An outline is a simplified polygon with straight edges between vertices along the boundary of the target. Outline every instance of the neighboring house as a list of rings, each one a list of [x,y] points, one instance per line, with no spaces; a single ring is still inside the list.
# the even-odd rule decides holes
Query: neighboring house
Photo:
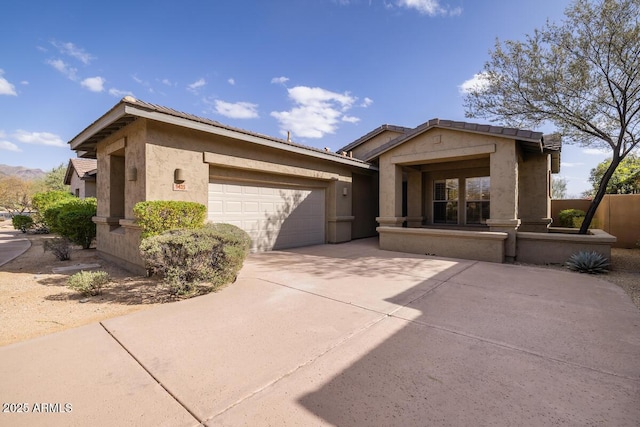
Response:
[[[70,191],[77,197],[83,199],[87,197],[96,197],[96,186],[97,164],[97,160],[88,158],[72,158],[69,162],[64,179],[64,184],[70,186]]]
[[[68,143],[83,158],[96,158],[100,172],[97,177],[97,251],[133,271],[145,271],[138,250],[140,232],[133,215],[133,206],[141,200],[175,200],[199,202],[208,206],[208,220],[236,224],[252,236],[252,251],[259,251],[325,243],[338,243],[379,234],[382,249],[501,262],[527,257],[537,246],[525,243],[525,234],[546,235],[550,221],[550,173],[559,167],[560,140],[535,132],[449,121],[432,120],[414,129],[385,125],[348,145],[338,154],[226,126],[214,121],[126,97]]]

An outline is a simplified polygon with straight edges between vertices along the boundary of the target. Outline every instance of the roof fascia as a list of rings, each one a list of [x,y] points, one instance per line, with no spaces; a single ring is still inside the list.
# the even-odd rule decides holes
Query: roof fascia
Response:
[[[75,150],[89,138],[100,130],[104,128],[126,115],[126,105],[122,102],[114,107],[108,112],[93,123],[70,141],[69,142],[71,150]]]

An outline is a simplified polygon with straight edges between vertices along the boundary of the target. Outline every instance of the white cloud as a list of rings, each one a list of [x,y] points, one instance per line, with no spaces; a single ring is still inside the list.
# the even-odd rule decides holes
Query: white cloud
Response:
[[[576,162],[561,162],[561,167],[566,167],[570,168],[575,167],[579,167],[584,165],[584,163]]]
[[[295,106],[290,111],[271,112],[271,116],[279,120],[281,132],[285,134],[288,130],[298,137],[320,138],[327,134],[334,133],[341,117],[347,117],[347,121],[354,120],[343,114],[352,107],[356,99],[347,92],[341,94],[317,87],[313,88],[302,86],[297,86],[288,90],[289,98],[293,101]]]
[[[97,77],[92,77],[84,79],[81,83],[82,86],[88,89],[93,92],[100,92],[104,91],[104,87],[105,79],[99,76],[95,76]]]
[[[373,104],[373,100],[367,97],[365,97],[363,101],[360,105],[361,107],[366,108]]]
[[[168,79],[167,80],[166,78],[161,80],[161,83],[167,86],[175,86],[175,84]]]
[[[198,89],[206,85],[206,80],[203,78],[201,78],[196,81],[195,82],[188,85],[188,90],[192,92],[197,94],[198,93]]]
[[[94,59],[94,57],[80,48],[69,42],[64,43],[60,42],[53,41],[52,44],[54,46],[58,49],[60,53],[70,56],[80,61],[86,65],[90,63],[90,61]]]
[[[259,116],[257,110],[258,105],[247,102],[243,102],[231,103],[220,100],[215,100],[215,111],[219,114],[229,118],[238,119],[245,119],[258,118]]]
[[[16,145],[11,142],[3,140],[0,140],[0,150],[4,150],[16,152],[21,152],[22,150]]]
[[[77,79],[77,69],[68,65],[64,61],[60,59],[54,60],[47,60],[48,64],[71,80],[76,81]]]
[[[284,85],[290,79],[287,77],[282,76],[280,77],[275,77],[271,79],[271,83],[274,84],[282,84]]]
[[[465,81],[458,87],[459,93],[465,95],[477,90],[477,91],[481,92],[488,87],[489,83],[486,72],[482,72],[477,74],[476,74],[471,78]]]
[[[112,88],[107,92],[111,95],[118,98],[122,98],[126,96],[133,96],[135,99],[135,95],[132,93],[133,92],[120,90],[115,88]]]
[[[358,123],[360,120],[361,119],[353,116],[344,115],[341,120],[345,122],[352,123]]]
[[[0,71],[0,95],[8,95],[17,96],[14,85],[4,78],[1,76],[5,73],[4,72],[1,68]]]
[[[424,15],[434,16],[437,15],[443,15],[447,13],[447,10],[441,6],[438,0],[397,0],[396,4],[401,7],[405,7],[408,9],[415,9],[420,13]]]
[[[610,153],[610,149],[604,148],[586,148],[581,151],[585,154],[592,155],[601,155],[599,156],[611,154]]]
[[[65,147],[67,146],[64,142],[59,136],[52,133],[46,132],[30,132],[23,130],[18,130],[13,133],[12,137],[20,142],[25,143],[31,144],[51,146],[60,147]]]
[[[235,83],[236,83],[234,78],[230,78],[226,81],[231,85],[235,85]]]
[[[29,85],[29,82],[25,80],[20,82],[21,85],[25,85],[25,86]]]

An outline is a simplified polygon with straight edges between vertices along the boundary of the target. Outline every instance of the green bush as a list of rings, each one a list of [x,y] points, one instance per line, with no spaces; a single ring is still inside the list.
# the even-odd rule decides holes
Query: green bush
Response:
[[[72,289],[81,293],[86,296],[93,296],[101,294],[103,286],[110,282],[110,278],[107,272],[103,271],[81,271],[69,277],[67,281],[67,286]]]
[[[160,234],[168,230],[181,229],[194,229],[202,227],[204,224],[206,213],[206,206],[195,202],[165,201],[148,201],[137,203],[133,209],[137,224],[142,228],[142,237],[144,238]]]
[[[55,190],[35,194],[32,199],[32,205],[36,211],[36,222],[41,223],[48,228],[51,228],[51,224],[48,223],[44,212],[53,207],[76,199],[77,198],[67,191],[61,191]]]
[[[559,216],[559,225],[562,227],[575,228],[580,227],[582,221],[586,215],[584,211],[577,209],[568,209],[560,211]],[[578,226],[574,225],[579,222]]]
[[[185,229],[168,231],[161,234],[144,239],[140,246],[140,252],[150,273],[162,276],[172,293],[184,295],[209,292],[234,281],[250,248],[250,238],[247,233],[235,226],[228,224],[208,224],[202,228],[189,230]],[[196,286],[207,281],[208,286]]]
[[[83,200],[76,199],[67,203],[60,205],[59,212],[57,216],[57,228],[52,230],[76,244],[81,245],[84,249],[88,249],[96,236],[96,225],[92,220],[97,211],[97,203],[95,198],[87,198]]]
[[[68,260],[71,258],[71,252],[72,250],[70,242],[67,238],[61,238],[57,237],[44,242],[44,251],[51,251],[57,259],[61,261]]]
[[[69,239],[73,243],[80,245],[85,249],[88,249],[96,235],[96,227],[91,218],[96,215],[97,207],[96,198],[87,198],[83,200],[75,198],[73,198],[53,205],[46,209],[43,216],[45,222],[51,231]]]
[[[34,222],[30,216],[26,215],[14,215],[12,218],[12,224],[14,229],[22,231],[24,233],[33,226]]]

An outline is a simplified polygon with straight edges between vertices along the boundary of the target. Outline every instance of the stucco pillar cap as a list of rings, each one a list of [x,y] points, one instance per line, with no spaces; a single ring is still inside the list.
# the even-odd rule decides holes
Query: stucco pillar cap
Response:
[[[515,228],[519,227],[521,223],[521,219],[487,219],[486,224],[491,227],[510,227]]]

